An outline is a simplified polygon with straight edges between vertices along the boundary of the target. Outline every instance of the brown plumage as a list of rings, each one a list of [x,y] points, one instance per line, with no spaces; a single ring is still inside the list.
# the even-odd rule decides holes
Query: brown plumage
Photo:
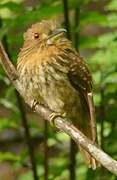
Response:
[[[96,132],[94,112],[94,107],[92,97],[92,78],[87,66],[85,62],[74,49],[71,42],[65,37],[65,29],[57,29],[56,24],[52,21],[44,21],[34,24],[24,35],[24,44],[19,55],[17,64],[17,68],[21,82],[24,95],[28,98],[33,99],[45,106],[49,108],[56,113],[64,114],[64,117],[69,120],[78,128],[88,137],[95,143],[96,141]],[[81,152],[84,157],[85,162],[93,169],[97,168],[97,163],[95,159],[87,152],[83,148],[79,146]]]

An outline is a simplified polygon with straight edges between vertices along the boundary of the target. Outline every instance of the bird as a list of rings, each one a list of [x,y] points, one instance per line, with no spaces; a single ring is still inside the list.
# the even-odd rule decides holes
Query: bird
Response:
[[[95,111],[92,92],[93,83],[92,76],[87,65],[85,61],[75,49],[71,41],[67,39],[66,34],[66,30],[59,25],[53,20],[43,20],[34,24],[24,33],[24,41],[23,46],[20,51],[18,56],[17,63],[17,68],[19,79],[21,83],[22,88],[22,92],[26,98],[30,98],[34,102],[38,103],[48,108],[54,112],[54,115],[51,120],[56,116],[60,115],[70,122],[78,129],[86,135],[94,144],[97,143],[97,135],[95,115]],[[79,144],[79,148],[85,162],[89,168],[96,169],[98,166],[98,162],[84,149]]]

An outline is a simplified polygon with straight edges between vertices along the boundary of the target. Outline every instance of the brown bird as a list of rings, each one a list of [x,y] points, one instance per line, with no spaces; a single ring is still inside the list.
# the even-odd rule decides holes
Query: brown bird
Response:
[[[55,112],[55,116],[59,114],[65,118],[73,123],[75,127],[82,131],[83,133],[95,143],[97,138],[96,135],[95,117],[94,108],[92,97],[92,78],[87,66],[85,62],[74,49],[71,42],[65,36],[65,29],[58,28],[55,22],[51,21],[43,21],[33,25],[27,31],[24,35],[24,43],[20,53],[19,54],[17,64],[17,68],[25,97],[29,98],[41,104]],[[95,159],[86,151],[79,145],[79,148],[83,156],[85,161],[90,168],[95,169],[98,165]]]

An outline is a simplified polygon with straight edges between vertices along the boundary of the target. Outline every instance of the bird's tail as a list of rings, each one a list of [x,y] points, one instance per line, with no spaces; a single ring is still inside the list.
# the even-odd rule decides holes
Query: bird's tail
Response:
[[[91,167],[94,171],[99,165],[99,164],[86,150],[84,150],[84,147],[83,149],[79,144],[79,149],[85,162],[90,169]]]
[[[97,139],[97,132],[96,127],[94,106],[92,96],[91,97],[87,97],[87,102],[82,100],[84,99],[82,97],[81,105],[82,103],[81,113],[80,111],[81,118],[79,118],[79,121],[73,121],[76,123],[74,124],[76,128],[77,128],[93,142],[95,143],[93,144],[98,144]],[[93,169],[94,170],[101,165],[95,160],[96,159],[92,157],[91,154],[88,153],[84,148],[79,145],[79,149],[82,155],[85,162],[88,166],[88,167]]]
[[[101,165],[99,163],[94,157],[93,159],[93,156],[89,153],[82,147],[80,146],[82,145],[78,145],[78,147],[80,151],[84,161],[88,167],[93,169],[94,170]],[[81,127],[75,126],[84,134],[91,140],[92,140],[91,132],[90,131],[90,127],[87,126],[86,128],[86,126],[82,129]],[[96,144],[96,142],[93,143]]]
[[[88,108],[87,110],[85,109],[87,113],[86,112],[87,116],[84,118],[88,119],[85,121],[87,121],[87,125],[83,127],[81,127],[81,131],[83,131],[86,136],[96,144],[98,144],[97,136],[96,121],[95,114],[95,110],[93,100],[92,93],[90,92],[91,93],[87,93],[87,97],[86,97]],[[88,167],[93,169],[94,170],[98,167],[100,166],[99,162],[96,161],[91,155],[92,154],[90,154],[79,145],[79,148],[82,155],[84,159],[84,160],[88,166]],[[87,111],[88,109],[88,113]]]

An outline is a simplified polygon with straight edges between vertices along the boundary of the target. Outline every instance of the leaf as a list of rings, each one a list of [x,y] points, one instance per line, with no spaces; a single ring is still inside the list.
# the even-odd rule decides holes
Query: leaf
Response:
[[[19,12],[23,10],[24,9],[22,5],[20,4],[19,4],[12,2],[8,2],[0,4],[0,9],[5,8],[7,8],[11,10],[12,11],[18,12],[19,10]]]
[[[20,156],[14,154],[9,152],[5,152],[5,153],[0,152],[0,161],[20,161]]]
[[[12,110],[14,112],[18,112],[18,108],[15,106],[13,102],[9,100],[4,98],[0,98],[0,104],[1,104],[7,108]]]
[[[105,83],[110,83],[117,84],[117,72],[114,72],[110,75],[105,77],[104,81],[102,82]]]
[[[29,180],[32,180],[33,178],[32,171],[31,170],[29,171],[24,173],[19,176],[18,180],[27,180],[25,179]]]
[[[18,123],[16,122],[12,119],[9,118],[11,117],[7,118],[0,118],[0,130],[6,129],[9,128],[17,128],[18,127]]]
[[[113,44],[108,44],[108,48],[106,49],[97,51],[90,59],[90,60],[93,64],[97,64],[101,71],[104,72],[112,70],[110,69],[115,69],[117,65],[117,59],[116,61],[117,54],[117,50],[116,52],[117,44],[115,43],[111,43]]]
[[[107,17],[99,12],[95,11],[91,11],[89,12],[81,12],[80,19],[80,23],[81,25],[85,25],[91,23],[99,25],[104,25],[108,23]]]
[[[117,46],[116,40],[117,38],[117,32],[109,32],[111,33],[107,33],[103,35],[102,34],[99,38],[98,36],[97,47],[102,48],[107,47],[108,49],[108,45],[110,48],[110,45],[115,44]]]
[[[112,13],[108,15],[107,14],[107,19],[108,23],[104,25],[111,27],[117,27],[117,13]]]
[[[9,2],[13,2],[18,4],[22,2],[22,0],[0,0],[0,4],[3,4]]]
[[[117,10],[117,0],[112,0],[107,4],[109,5],[106,5],[105,9],[107,10],[114,11],[112,10]]]
[[[90,48],[94,48],[97,47],[98,39],[98,37],[90,36],[81,36],[80,39],[80,43],[79,41],[80,47],[80,49]]]

